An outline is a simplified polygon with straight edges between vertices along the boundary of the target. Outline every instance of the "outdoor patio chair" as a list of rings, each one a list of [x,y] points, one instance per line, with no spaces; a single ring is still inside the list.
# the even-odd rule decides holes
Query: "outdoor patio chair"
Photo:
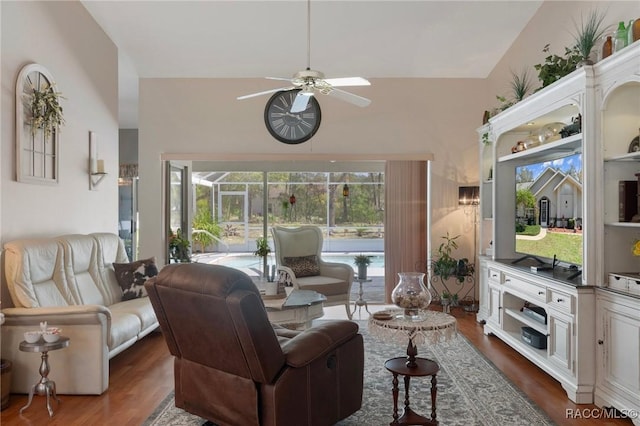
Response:
[[[271,228],[275,247],[275,254],[279,280],[288,286],[292,286],[296,289],[313,290],[326,296],[325,306],[344,305],[349,319],[353,318],[350,309],[350,293],[355,271],[349,264],[326,262],[321,259],[323,240],[322,231],[316,226],[307,225],[296,228],[291,228],[276,226]]]

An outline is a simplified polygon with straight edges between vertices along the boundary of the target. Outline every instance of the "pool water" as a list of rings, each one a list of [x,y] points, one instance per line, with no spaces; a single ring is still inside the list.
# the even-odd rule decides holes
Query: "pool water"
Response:
[[[239,269],[244,268],[255,268],[260,269],[262,265],[262,260],[257,256],[250,254],[230,254],[223,257],[218,258],[211,262],[217,264],[231,267]],[[353,263],[355,254],[344,254],[328,253],[326,254],[322,254],[322,259],[327,262],[347,263],[356,269]],[[372,254],[363,253],[371,258],[370,268],[384,268],[384,255],[379,253],[370,253]],[[269,259],[269,264],[275,263],[274,257],[270,256]]]

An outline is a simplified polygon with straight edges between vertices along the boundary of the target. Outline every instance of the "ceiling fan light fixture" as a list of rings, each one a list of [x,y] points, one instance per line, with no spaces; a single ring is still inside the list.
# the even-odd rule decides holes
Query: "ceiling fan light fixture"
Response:
[[[305,86],[299,93],[300,96],[313,96],[314,92],[313,86]]]

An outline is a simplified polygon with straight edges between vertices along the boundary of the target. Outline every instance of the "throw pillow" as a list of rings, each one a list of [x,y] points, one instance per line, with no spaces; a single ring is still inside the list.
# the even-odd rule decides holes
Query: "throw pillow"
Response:
[[[155,257],[147,259],[141,260],[129,263],[113,263],[114,268],[117,280],[123,292],[123,296],[122,300],[128,300],[148,296],[144,284],[146,280],[158,274],[158,270],[155,261]]]
[[[283,262],[283,266],[291,268],[296,277],[316,276],[320,274],[320,269],[317,255],[309,255],[311,256],[291,257],[284,257]]]

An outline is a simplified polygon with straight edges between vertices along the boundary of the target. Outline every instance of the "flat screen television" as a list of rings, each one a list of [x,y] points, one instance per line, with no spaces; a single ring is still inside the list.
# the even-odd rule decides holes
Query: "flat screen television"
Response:
[[[516,218],[515,251],[519,254],[526,255],[550,264],[562,262],[569,265],[581,266],[583,257],[582,220],[583,213],[582,196],[582,154],[573,153],[551,160],[517,166],[515,170],[516,184]]]

